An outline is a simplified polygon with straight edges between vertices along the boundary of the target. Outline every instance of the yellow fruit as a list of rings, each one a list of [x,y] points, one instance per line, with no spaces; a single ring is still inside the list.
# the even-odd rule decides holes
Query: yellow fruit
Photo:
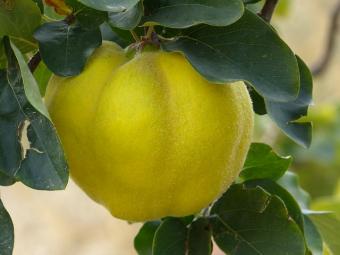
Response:
[[[246,87],[242,82],[220,85],[210,83],[200,76],[181,54],[158,51],[140,53],[131,59],[127,58],[124,51],[114,43],[104,42],[102,46],[92,55],[85,69],[79,76],[71,78],[52,77],[49,83],[46,96],[46,103],[66,151],[72,177],[91,198],[107,207],[113,215],[119,218],[132,221],[142,221],[168,216],[183,216],[195,213],[207,206],[223,192],[234,181],[242,166],[251,141],[253,126],[253,115],[251,103]]]

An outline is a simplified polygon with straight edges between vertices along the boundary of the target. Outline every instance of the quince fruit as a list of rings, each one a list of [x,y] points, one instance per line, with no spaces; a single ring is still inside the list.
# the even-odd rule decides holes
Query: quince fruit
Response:
[[[80,187],[94,200],[108,208],[113,216],[130,221],[143,221],[169,216],[184,216],[198,212],[219,197],[237,177],[244,161],[251,142],[253,127],[253,113],[251,101],[244,82],[236,82],[232,84],[213,84],[202,77],[180,53],[170,53],[159,50],[137,53],[133,58],[115,43],[104,42],[90,58],[83,72],[75,77],[63,77],[53,76],[49,82],[45,100],[62,142],[69,162],[71,176]]]

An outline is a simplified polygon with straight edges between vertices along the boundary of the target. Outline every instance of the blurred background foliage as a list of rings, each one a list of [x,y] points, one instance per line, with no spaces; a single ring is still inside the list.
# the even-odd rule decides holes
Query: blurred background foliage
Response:
[[[275,150],[283,155],[292,155],[294,159],[290,169],[297,174],[301,185],[311,195],[311,209],[333,211],[338,219],[340,219],[340,101],[339,90],[340,74],[335,70],[340,70],[340,32],[338,27],[336,38],[336,43],[331,56],[330,63],[322,73],[314,76],[314,103],[310,108],[308,117],[302,120],[313,121],[313,141],[310,149],[305,149],[297,145],[286,137],[283,133],[278,130],[269,118],[261,116],[257,116],[256,120],[255,141],[261,141],[272,145]],[[331,15],[338,1],[329,1],[325,2],[320,0],[306,1],[298,1],[284,0],[279,2],[272,24],[279,33],[298,54],[302,55],[312,69],[323,55],[327,48],[328,31]],[[323,13],[327,15],[317,15]]]

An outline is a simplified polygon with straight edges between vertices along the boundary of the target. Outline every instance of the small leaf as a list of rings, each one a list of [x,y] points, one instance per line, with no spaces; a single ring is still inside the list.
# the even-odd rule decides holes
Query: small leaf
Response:
[[[161,222],[159,221],[151,221],[144,223],[144,224],[139,231],[134,240],[134,245],[136,252],[137,250],[138,255],[152,255],[152,247],[155,233],[158,227],[160,226]]]
[[[39,65],[37,67],[34,72],[34,77],[37,83],[38,83],[40,93],[43,97],[45,94],[46,88],[49,80],[52,74],[52,73],[47,67],[43,61],[40,61]]]
[[[129,9],[124,12],[119,12],[117,13],[113,12],[109,13],[109,18],[108,22],[111,26],[116,27],[121,29],[130,30],[134,29],[139,23],[142,17],[143,13],[143,4],[139,1],[136,5]]]
[[[39,48],[42,58],[49,69],[56,74],[62,76],[71,76],[79,74],[83,69],[88,58],[96,48],[100,46],[102,41],[101,34],[99,28],[91,29],[85,29],[77,23],[69,25],[63,21],[58,21],[56,22],[51,22],[43,24],[34,34],[35,38],[39,41]]]
[[[139,0],[78,0],[82,3],[87,6],[98,10],[112,12],[122,12],[127,10],[136,5]]]
[[[6,210],[0,198],[0,254],[3,255],[12,255],[13,248],[14,244],[14,229],[12,221],[9,214]]]
[[[202,25],[185,30],[182,35],[175,38],[162,44],[163,49],[170,51],[176,51],[183,52],[195,69],[207,79],[212,82],[219,83],[233,82],[239,80],[244,80],[251,84],[261,96],[274,101],[288,101],[295,100],[299,90],[299,70],[295,56],[288,46],[282,41],[274,30],[258,16],[246,10],[242,18],[232,25],[224,27],[214,27]]]
[[[323,243],[322,238],[317,228],[308,216],[305,215],[304,218],[305,240],[306,238],[307,245],[312,255],[323,255]]]
[[[28,186],[37,189],[51,190],[60,189],[64,189],[68,180],[68,173],[67,166],[61,145],[61,143],[51,122],[48,118],[37,111],[29,102],[25,94],[24,89],[23,81],[17,60],[12,49],[7,36],[4,41],[8,60],[8,70],[0,70],[0,149],[3,153],[0,154],[0,170],[9,177],[22,182]]]
[[[214,240],[221,249],[228,254],[239,255],[303,255],[305,254],[305,245],[303,235],[297,224],[289,217],[288,212],[281,199],[266,192],[260,187],[249,189],[240,183],[232,186],[213,206],[211,212]]]
[[[47,109],[45,105],[42,100],[38,85],[36,81],[28,67],[25,61],[24,57],[18,49],[13,43],[10,43],[13,51],[18,62],[24,87],[26,97],[31,105],[42,114],[49,119],[50,119],[50,117]]]
[[[242,172],[240,173],[240,177],[244,180],[259,179],[263,179],[267,178],[272,180],[276,180],[280,178],[285,172],[288,168],[292,161],[292,159],[290,156],[286,157],[282,157],[275,153],[272,148],[268,145],[261,143],[252,143],[247,156]]]
[[[252,103],[254,112],[259,115],[264,115],[267,113],[265,103],[264,98],[256,92],[257,91],[253,89],[249,83],[246,83],[249,94],[251,98]]]
[[[188,255],[210,255],[212,252],[212,231],[209,220],[201,217],[201,218],[196,219],[190,226],[188,234]]]
[[[273,102],[265,98],[265,102],[267,111],[269,115],[283,131],[293,140],[299,144],[305,147],[309,147],[311,143],[312,133],[312,126],[310,122],[294,122],[303,116],[307,115],[308,108],[311,103],[312,99],[313,80],[310,72],[308,68],[304,62],[297,56],[297,61],[299,66],[300,78],[300,90],[297,99],[291,102],[283,103]]]
[[[160,225],[155,234],[154,240],[153,244],[152,255],[185,255],[186,251],[187,231],[186,227],[180,219],[173,218],[169,218],[164,221]]]
[[[340,254],[340,244],[339,240],[340,226],[340,220],[339,220],[333,215],[329,213],[328,214],[315,212],[310,212],[309,211],[308,216],[313,222],[317,227],[323,239],[323,240],[334,255],[336,254]]]
[[[299,203],[300,207],[304,209],[309,207],[310,201],[310,197],[307,192],[304,191],[299,184],[298,176],[294,173],[289,171],[287,171],[283,177],[282,177],[278,180],[278,184],[279,184],[287,190],[296,200]]]
[[[262,187],[264,190],[272,195],[275,195],[282,199],[282,200],[288,211],[289,216],[297,223],[300,228],[301,232],[304,232],[304,228],[303,215],[298,203],[297,202],[291,194],[285,189],[278,184],[271,180],[265,179],[261,179],[263,180],[253,180],[245,182],[244,185],[248,188]]]
[[[39,9],[37,5],[31,0],[14,0],[16,1],[0,1],[0,39],[5,36],[9,36],[21,51],[25,53],[37,48],[37,44],[32,36],[35,29],[40,25],[41,19],[41,14]],[[8,2],[8,5],[5,4]]]
[[[149,0],[144,0],[147,16],[145,16],[143,22],[145,26],[157,24],[167,27],[176,28],[185,28],[200,24],[206,24],[214,26],[225,26],[233,23],[238,20],[242,16],[244,9],[243,4],[241,0],[227,0],[229,1],[221,0],[185,0],[187,1],[179,0],[169,0],[167,1],[163,0],[159,1]]]

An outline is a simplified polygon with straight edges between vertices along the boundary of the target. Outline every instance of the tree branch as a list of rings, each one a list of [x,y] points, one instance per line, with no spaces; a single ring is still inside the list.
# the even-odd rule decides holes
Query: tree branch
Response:
[[[339,0],[336,6],[332,15],[331,16],[331,20],[330,25],[328,31],[327,42],[325,50],[322,57],[321,58],[311,69],[314,76],[316,76],[322,74],[327,68],[329,64],[335,48],[335,44],[337,31],[339,25],[340,9],[340,0]]]
[[[28,66],[31,72],[32,73],[33,73],[39,64],[41,60],[41,56],[39,50],[30,60],[28,63]]]
[[[278,0],[266,0],[266,1],[262,9],[259,14],[260,17],[269,23],[270,22],[275,9],[278,2]]]

